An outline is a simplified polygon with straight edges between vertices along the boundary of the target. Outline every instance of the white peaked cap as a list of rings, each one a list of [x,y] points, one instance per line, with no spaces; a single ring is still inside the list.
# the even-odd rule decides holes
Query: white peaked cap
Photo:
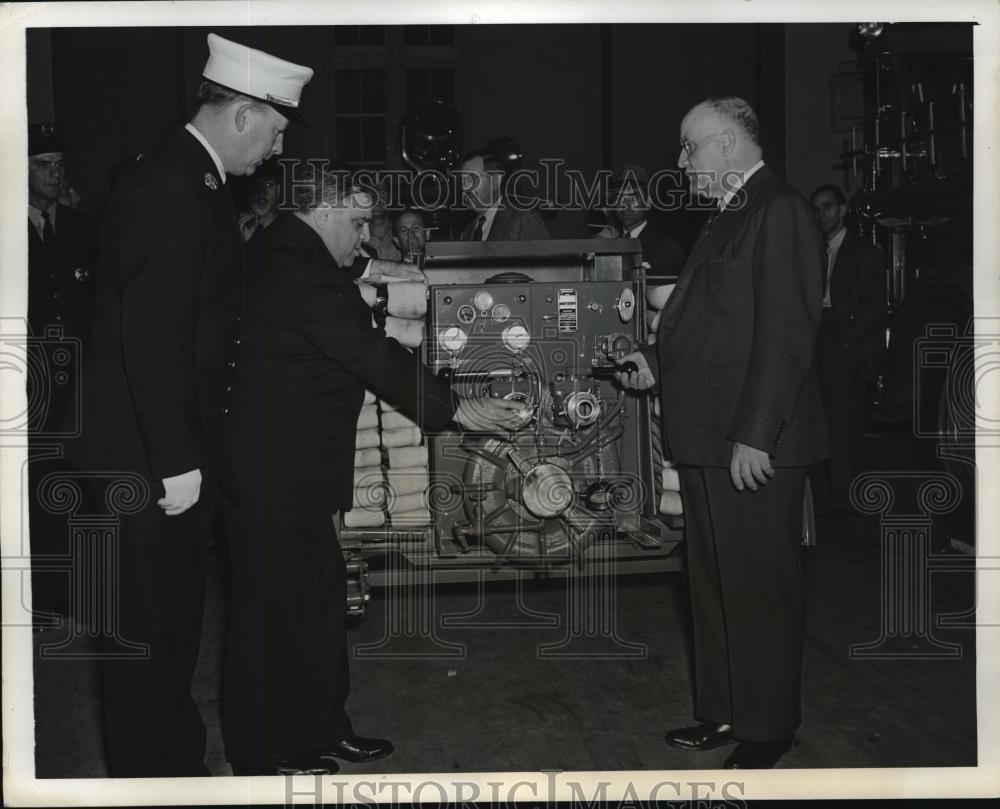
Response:
[[[207,38],[209,56],[202,74],[204,78],[229,89],[266,102],[287,118],[301,124],[305,123],[297,109],[303,87],[309,82],[315,72],[310,68],[292,63],[263,52],[223,38],[210,32]]]

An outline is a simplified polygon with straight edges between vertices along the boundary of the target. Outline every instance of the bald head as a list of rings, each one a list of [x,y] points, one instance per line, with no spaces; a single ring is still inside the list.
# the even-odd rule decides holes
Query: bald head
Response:
[[[730,184],[723,184],[726,173],[745,172],[761,159],[762,151],[759,142],[759,126],[755,112],[744,100],[734,97],[708,99],[694,106],[682,120],[680,131],[681,149],[677,165],[686,171],[696,194],[717,199],[723,197]]]

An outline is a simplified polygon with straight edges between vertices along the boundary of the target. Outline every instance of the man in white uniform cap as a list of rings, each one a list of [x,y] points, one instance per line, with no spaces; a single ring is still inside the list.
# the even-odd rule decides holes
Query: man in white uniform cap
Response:
[[[199,106],[191,122],[132,166],[116,185],[105,211],[94,331],[85,374],[84,443],[90,468],[115,472],[105,500],[119,515],[117,637],[104,644],[104,709],[110,772],[114,777],[204,776],[205,727],[190,688],[200,643],[210,526],[217,489],[228,480],[220,466],[221,419],[226,409],[227,374],[238,338],[243,280],[242,242],[226,181],[228,175],[251,175],[264,160],[282,152],[283,133],[290,120],[302,123],[298,99],[314,71],[210,34],[208,59],[198,93]]]

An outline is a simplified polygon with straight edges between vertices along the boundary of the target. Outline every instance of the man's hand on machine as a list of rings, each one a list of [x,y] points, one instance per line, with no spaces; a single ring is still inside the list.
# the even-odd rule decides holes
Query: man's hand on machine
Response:
[[[621,360],[614,360],[619,369],[614,376],[623,387],[630,390],[643,391],[651,389],[655,384],[655,377],[646,360],[645,356],[640,352],[635,352],[625,355]]]
[[[388,278],[410,281],[425,281],[425,274],[412,264],[378,259],[373,259],[366,275],[362,281],[373,285],[382,283]]]
[[[454,417],[455,422],[466,430],[488,432],[500,430],[513,430],[525,423],[526,410],[531,408],[525,402],[480,397],[462,398]]]

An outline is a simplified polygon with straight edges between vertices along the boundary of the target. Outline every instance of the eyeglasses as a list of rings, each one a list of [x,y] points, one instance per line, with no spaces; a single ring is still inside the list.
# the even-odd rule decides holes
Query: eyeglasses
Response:
[[[722,134],[725,130],[720,131],[708,134],[697,140],[683,139],[680,144],[681,149],[690,157],[694,154],[701,142],[709,138]]]

